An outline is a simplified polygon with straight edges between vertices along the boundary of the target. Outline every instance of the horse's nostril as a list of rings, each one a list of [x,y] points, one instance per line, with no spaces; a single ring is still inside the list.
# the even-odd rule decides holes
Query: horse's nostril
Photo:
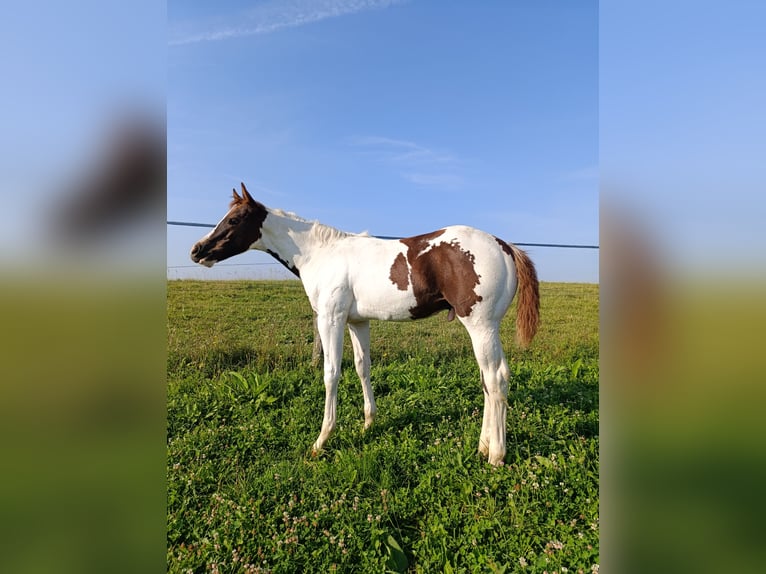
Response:
[[[198,243],[193,246],[193,247],[190,254],[191,259],[195,262],[198,262],[200,255],[202,248],[201,250],[201,245]]]

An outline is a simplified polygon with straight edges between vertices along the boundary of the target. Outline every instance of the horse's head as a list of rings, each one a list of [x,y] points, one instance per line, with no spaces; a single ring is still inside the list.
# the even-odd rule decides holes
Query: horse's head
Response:
[[[264,205],[256,201],[251,197],[243,183],[241,183],[242,195],[238,195],[234,188],[229,211],[211,232],[196,243],[191,250],[191,259],[196,263],[211,267],[216,263],[255,247],[262,235],[262,225],[268,213]]]

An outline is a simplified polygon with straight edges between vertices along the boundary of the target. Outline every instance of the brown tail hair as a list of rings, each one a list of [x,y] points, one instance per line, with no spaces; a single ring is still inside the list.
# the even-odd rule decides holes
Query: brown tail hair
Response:
[[[516,323],[516,341],[522,348],[526,348],[536,334],[539,322],[539,284],[536,271],[533,263],[524,251],[510,243],[510,246],[517,271],[518,283],[517,318]]]

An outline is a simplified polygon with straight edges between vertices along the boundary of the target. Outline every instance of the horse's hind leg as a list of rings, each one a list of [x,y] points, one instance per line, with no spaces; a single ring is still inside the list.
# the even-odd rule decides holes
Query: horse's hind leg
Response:
[[[488,455],[489,462],[494,465],[502,464],[506,451],[506,436],[507,394],[509,375],[508,365],[502,347],[499,332],[499,323],[492,322],[481,324],[474,323],[465,325],[470,334],[475,354],[481,373],[485,402],[482,429],[480,437],[479,452]]]
[[[324,358],[324,381],[326,393],[324,415],[320,434],[313,446],[314,453],[321,450],[336,426],[337,389],[341,366],[344,333],[343,326],[344,320],[339,317],[332,318],[320,315],[318,319],[318,327],[323,349]]]
[[[362,385],[364,400],[365,429],[369,428],[373,423],[376,413],[376,405],[370,379],[370,326],[369,321],[355,323],[349,323],[348,326],[354,354],[355,367]]]
[[[323,352],[321,340],[319,333],[318,326],[318,318],[315,311],[313,314],[313,325],[314,339],[312,349],[312,366],[317,367],[319,364],[322,357]]]
[[[489,418],[490,412],[487,387],[484,380],[484,373],[480,370],[480,374],[484,399],[484,404],[482,424],[479,442],[478,451],[485,456],[489,455],[490,434],[489,431],[490,425]]]

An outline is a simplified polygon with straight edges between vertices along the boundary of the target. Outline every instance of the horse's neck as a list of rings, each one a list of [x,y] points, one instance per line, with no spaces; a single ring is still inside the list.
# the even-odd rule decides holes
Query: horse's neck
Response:
[[[281,213],[270,212],[264,223],[262,244],[265,251],[269,252],[283,263],[298,269],[313,255],[320,246],[322,242],[318,240],[317,227],[326,227],[321,224],[291,218]]]

